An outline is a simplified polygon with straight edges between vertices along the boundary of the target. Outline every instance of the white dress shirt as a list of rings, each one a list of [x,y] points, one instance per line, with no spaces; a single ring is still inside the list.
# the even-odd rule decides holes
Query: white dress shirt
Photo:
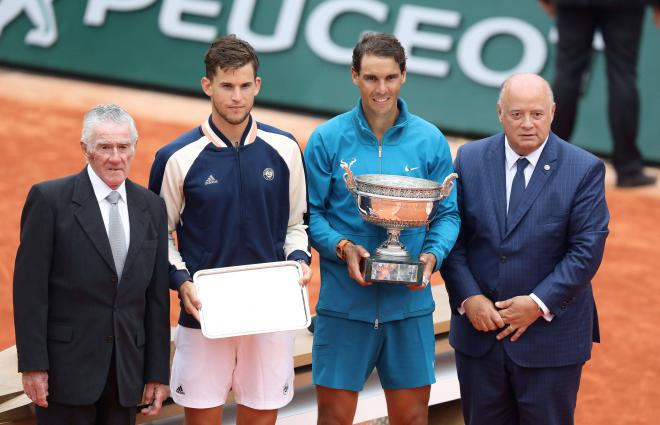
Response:
[[[505,170],[506,192],[506,205],[508,210],[511,188],[513,180],[517,172],[517,160],[523,156],[516,153],[511,147],[505,135]],[[543,144],[530,154],[525,156],[529,163],[524,170],[525,183],[525,187],[527,187],[542,152],[548,140],[547,137]],[[543,312],[543,316],[546,321],[550,321],[555,317],[543,302],[533,292],[529,295],[536,303]],[[460,314],[465,314],[464,305],[466,299],[458,309]]]
[[[94,171],[89,164],[87,167],[88,174],[93,187],[94,193],[99,205],[107,234],[109,230],[109,219],[110,203],[106,198],[112,190]],[[118,203],[118,208],[126,240],[126,246],[128,249],[130,242],[130,228],[126,194],[125,182],[123,182],[116,190],[120,196]]]

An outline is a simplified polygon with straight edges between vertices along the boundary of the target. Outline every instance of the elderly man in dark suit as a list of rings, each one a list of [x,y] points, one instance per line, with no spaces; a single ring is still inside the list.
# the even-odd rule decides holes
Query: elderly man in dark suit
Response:
[[[84,116],[81,147],[88,164],[79,174],[35,184],[28,195],[21,219],[20,245],[17,253],[14,280],[14,308],[19,369],[23,374],[23,387],[29,398],[35,402],[38,424],[109,425],[134,424],[137,403],[150,404],[141,411],[148,415],[156,415],[167,392],[169,373],[169,311],[166,210],[160,197],[126,179],[135,153],[137,134],[134,122],[128,113],[116,105],[98,105]]]
[[[497,109],[505,133],[464,145],[457,154],[454,167],[459,175],[457,190],[461,229],[456,245],[441,267],[452,309],[450,342],[456,351],[456,361],[465,420],[468,425],[516,425],[572,425],[582,366],[590,358],[592,342],[599,340],[597,316],[591,281],[600,264],[608,231],[609,214],[604,195],[604,165],[598,158],[554,135],[550,130],[555,108],[549,84],[536,74],[514,75],[503,84]]]

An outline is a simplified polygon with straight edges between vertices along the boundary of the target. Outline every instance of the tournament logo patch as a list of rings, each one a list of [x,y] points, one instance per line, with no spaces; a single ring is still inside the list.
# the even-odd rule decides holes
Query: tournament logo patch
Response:
[[[265,180],[270,181],[272,181],[274,178],[274,170],[271,168],[265,168],[262,174]]]
[[[283,396],[286,396],[288,392],[289,388],[289,387],[288,383],[285,383],[283,387]]]

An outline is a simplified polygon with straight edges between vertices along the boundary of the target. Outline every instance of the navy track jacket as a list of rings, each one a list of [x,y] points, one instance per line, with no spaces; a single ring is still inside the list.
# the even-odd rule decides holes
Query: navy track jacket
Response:
[[[309,262],[310,251],[307,233],[308,211],[305,175],[301,150],[292,135],[270,126],[254,121],[251,117],[238,147],[233,147],[229,141],[214,125],[210,117],[202,125],[184,134],[158,151],[151,171],[149,188],[165,200],[168,214],[170,277],[170,287],[176,290],[198,270],[286,260],[304,260]],[[199,329],[199,323],[182,309],[178,324]],[[172,233],[176,230],[178,248]]]

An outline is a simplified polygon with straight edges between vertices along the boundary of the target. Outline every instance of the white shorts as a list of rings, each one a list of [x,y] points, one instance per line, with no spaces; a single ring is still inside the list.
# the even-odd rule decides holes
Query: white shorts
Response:
[[[264,410],[278,409],[289,403],[293,396],[293,351],[295,331],[269,333],[217,339],[209,339],[203,336],[201,330],[178,326],[174,339],[176,347],[172,366],[170,386],[172,399],[182,407],[199,408],[209,408],[224,405],[230,389],[233,390],[236,403],[255,409]]]

